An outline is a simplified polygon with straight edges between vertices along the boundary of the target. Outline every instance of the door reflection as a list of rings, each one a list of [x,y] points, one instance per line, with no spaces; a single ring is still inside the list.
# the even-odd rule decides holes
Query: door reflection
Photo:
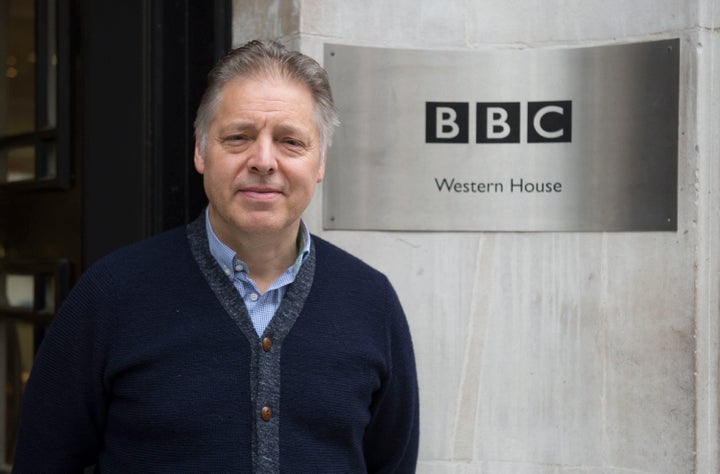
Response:
[[[19,425],[22,396],[28,379],[34,355],[36,336],[36,325],[27,322],[11,321],[2,322],[3,328],[0,334],[4,333],[6,350],[5,359],[5,425],[3,430],[5,441],[3,448],[3,464],[12,465],[18,427]]]

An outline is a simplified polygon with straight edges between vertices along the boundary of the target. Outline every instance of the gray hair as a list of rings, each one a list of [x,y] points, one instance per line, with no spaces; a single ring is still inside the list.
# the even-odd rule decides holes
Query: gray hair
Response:
[[[204,152],[210,126],[215,117],[221,98],[221,91],[228,82],[237,79],[258,79],[270,77],[278,77],[295,81],[308,87],[314,100],[314,118],[320,135],[321,155],[323,159],[332,141],[332,135],[339,122],[333,101],[327,72],[313,59],[297,51],[289,51],[282,45],[273,41],[259,41],[255,40],[228,52],[213,68],[208,75],[208,84],[198,108],[194,124],[196,140],[199,140],[200,148]]]

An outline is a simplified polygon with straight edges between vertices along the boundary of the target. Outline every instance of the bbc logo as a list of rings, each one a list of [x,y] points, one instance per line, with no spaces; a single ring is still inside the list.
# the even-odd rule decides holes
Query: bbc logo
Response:
[[[528,143],[559,142],[572,142],[572,101],[544,101],[542,102],[527,102],[525,110],[526,139]],[[475,118],[476,143],[521,143],[521,122],[522,118],[520,102],[476,102]],[[468,102],[426,102],[426,143],[469,143],[470,118]]]

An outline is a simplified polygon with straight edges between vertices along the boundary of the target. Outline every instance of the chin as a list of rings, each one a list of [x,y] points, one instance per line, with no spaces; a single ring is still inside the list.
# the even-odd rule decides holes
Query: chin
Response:
[[[266,221],[254,220],[249,222],[247,221],[237,223],[238,228],[245,232],[257,234],[271,234],[279,232],[284,226],[280,223],[272,221]]]

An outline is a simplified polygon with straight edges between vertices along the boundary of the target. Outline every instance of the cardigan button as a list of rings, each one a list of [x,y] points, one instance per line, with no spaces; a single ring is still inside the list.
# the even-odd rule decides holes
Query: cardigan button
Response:
[[[269,406],[264,406],[261,410],[261,418],[265,421],[269,421],[272,417],[272,410]]]
[[[262,347],[265,352],[269,352],[271,350],[273,343],[271,338],[267,337],[264,337],[262,341]]]

